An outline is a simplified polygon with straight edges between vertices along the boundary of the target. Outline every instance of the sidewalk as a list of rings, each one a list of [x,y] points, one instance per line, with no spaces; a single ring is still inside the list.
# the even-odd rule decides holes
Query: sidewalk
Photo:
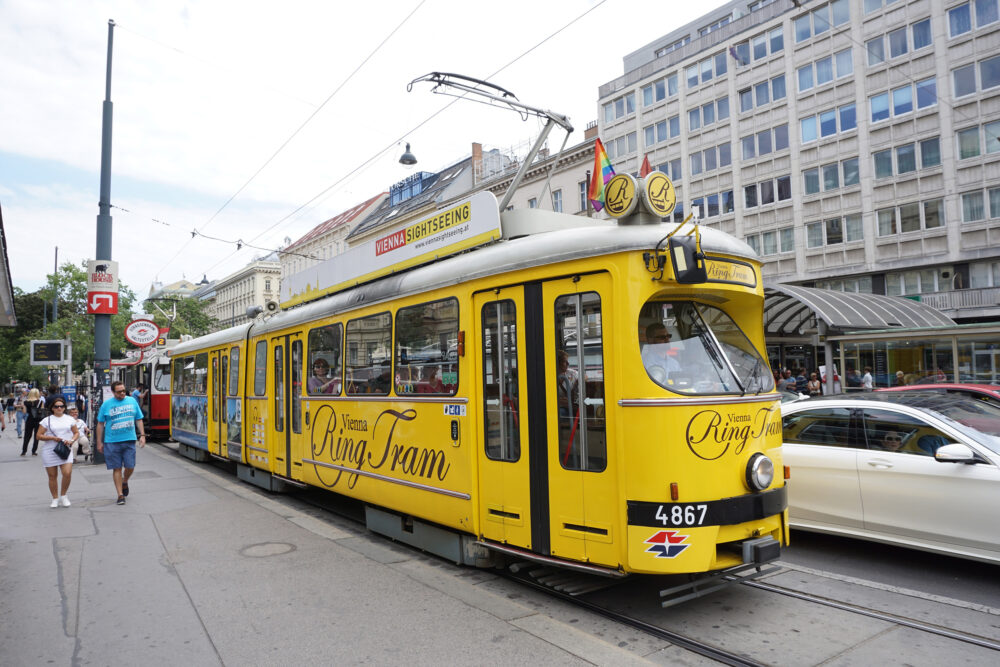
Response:
[[[76,463],[69,494],[73,507],[52,509],[41,457],[21,456],[14,426],[10,424],[0,439],[0,665],[141,664],[145,665],[344,664],[625,664],[692,656],[561,604],[540,603],[524,590],[512,596],[490,572],[455,567],[368,533],[361,527],[288,496],[273,496],[241,482],[219,467],[187,461],[168,445],[152,444],[139,450],[127,505],[117,506],[110,472],[102,465]]]

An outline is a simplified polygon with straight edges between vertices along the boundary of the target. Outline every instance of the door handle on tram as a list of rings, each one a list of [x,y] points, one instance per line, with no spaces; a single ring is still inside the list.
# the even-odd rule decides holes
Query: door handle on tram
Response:
[[[893,466],[891,462],[887,460],[883,459],[872,459],[867,461],[867,464],[871,467],[879,469],[891,469]]]

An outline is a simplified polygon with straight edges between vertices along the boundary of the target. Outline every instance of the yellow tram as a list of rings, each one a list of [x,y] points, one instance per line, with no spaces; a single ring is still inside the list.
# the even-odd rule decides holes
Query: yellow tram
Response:
[[[189,456],[235,461],[241,478],[274,490],[285,484],[315,486],[362,502],[370,528],[460,562],[481,565],[526,558],[604,574],[732,572],[776,558],[788,535],[779,402],[764,352],[761,264],[747,245],[715,229],[695,229],[636,212],[607,222],[533,209],[498,212],[491,193],[479,194],[282,284],[284,311],[178,345],[173,350],[172,434]]]

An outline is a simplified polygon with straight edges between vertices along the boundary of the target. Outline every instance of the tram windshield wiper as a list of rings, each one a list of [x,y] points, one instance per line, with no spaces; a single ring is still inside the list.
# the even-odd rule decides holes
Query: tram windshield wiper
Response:
[[[761,364],[761,357],[756,355],[756,361],[748,377],[746,385],[743,392],[744,395],[749,392],[754,380],[757,380],[758,387],[757,392],[758,394],[763,387],[763,382],[758,374]]]

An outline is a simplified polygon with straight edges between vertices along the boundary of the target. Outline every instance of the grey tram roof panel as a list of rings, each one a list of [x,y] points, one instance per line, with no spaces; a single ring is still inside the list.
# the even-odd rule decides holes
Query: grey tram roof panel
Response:
[[[954,321],[933,308],[916,301],[899,297],[845,292],[782,284],[766,284],[765,289],[765,334],[776,335],[798,335],[800,328],[813,316],[826,324],[829,333],[848,331],[946,326],[954,326]]]

